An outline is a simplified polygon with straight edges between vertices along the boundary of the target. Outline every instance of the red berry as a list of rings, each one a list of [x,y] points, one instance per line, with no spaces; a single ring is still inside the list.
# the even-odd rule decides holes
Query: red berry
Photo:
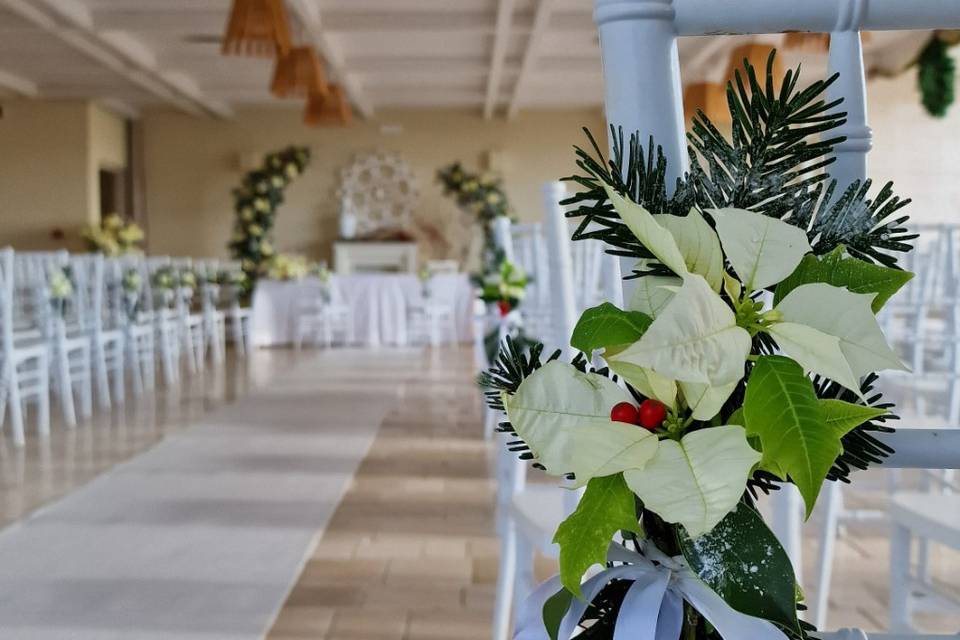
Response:
[[[629,402],[620,402],[613,407],[611,411],[610,417],[612,421],[621,422],[635,425],[639,423],[639,413],[637,408]]]
[[[502,300],[497,302],[498,307],[501,317],[506,316],[511,310],[511,305],[508,301]]]
[[[662,403],[653,399],[647,399],[642,402],[639,409],[638,424],[647,429],[651,430],[655,429],[661,425],[666,417],[667,411],[666,406]]]

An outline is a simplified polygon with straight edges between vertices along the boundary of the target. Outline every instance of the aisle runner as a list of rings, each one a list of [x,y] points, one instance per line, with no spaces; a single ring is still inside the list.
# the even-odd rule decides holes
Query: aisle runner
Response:
[[[388,410],[396,403],[397,391],[420,357],[412,353],[340,355],[320,355],[281,375],[266,388],[222,409],[24,521],[0,533],[0,638],[93,640],[126,639],[202,640],[261,638],[297,576],[314,535],[325,526]],[[350,361],[347,371],[337,368]]]

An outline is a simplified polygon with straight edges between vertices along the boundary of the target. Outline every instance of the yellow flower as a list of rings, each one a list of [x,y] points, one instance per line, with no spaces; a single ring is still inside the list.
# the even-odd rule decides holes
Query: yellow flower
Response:
[[[502,198],[499,193],[495,192],[490,192],[486,197],[486,203],[493,205],[499,204]]]
[[[286,175],[291,179],[297,177],[301,171],[295,163],[288,163],[285,168]]]
[[[249,235],[254,237],[258,237],[262,235],[263,231],[262,227],[256,224],[248,226],[247,231]]]
[[[269,211],[269,201],[265,199],[261,198],[254,199],[254,208],[256,211],[264,213]]]
[[[248,222],[252,220],[254,216],[254,212],[252,208],[248,207],[241,208],[240,214],[241,218],[244,222]]]
[[[261,254],[268,257],[272,255],[274,251],[272,246],[269,241],[264,240],[261,244],[260,247]]]
[[[103,218],[102,223],[102,228],[109,230],[116,230],[121,229],[124,225],[123,219],[118,214],[112,213]]]
[[[243,259],[241,263],[241,267],[244,272],[250,272],[254,270],[256,265],[252,260],[248,259]]]
[[[479,183],[475,180],[471,180],[463,183],[463,191],[469,193],[475,191],[479,188]]]
[[[282,176],[276,175],[271,178],[271,184],[275,189],[279,189],[285,185],[285,181]]]

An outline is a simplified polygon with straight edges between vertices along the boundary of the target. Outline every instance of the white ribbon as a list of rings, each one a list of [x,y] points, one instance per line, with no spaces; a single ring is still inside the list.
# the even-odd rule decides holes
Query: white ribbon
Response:
[[[560,625],[557,640],[569,640],[590,603],[609,582],[619,579],[633,581],[625,596],[616,621],[614,640],[678,640],[683,620],[683,600],[687,601],[727,640],[787,640],[787,636],[768,621],[741,613],[732,608],[689,569],[681,557],[670,558],[651,545],[643,545],[643,554],[631,551],[618,544],[611,544],[608,554],[608,561],[628,563],[603,570],[582,584],[583,598],[573,600]],[[524,603],[518,615],[514,640],[550,640],[543,619],[543,606],[562,587],[559,577],[554,577],[539,586]]]

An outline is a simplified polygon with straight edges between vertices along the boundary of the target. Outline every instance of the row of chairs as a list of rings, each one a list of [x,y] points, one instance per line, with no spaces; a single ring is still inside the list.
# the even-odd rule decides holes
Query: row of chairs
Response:
[[[212,260],[133,256],[110,259],[98,254],[69,254],[65,252],[17,252],[8,248],[0,250],[0,418],[5,424],[8,413],[14,443],[25,444],[24,418],[28,405],[35,405],[37,432],[42,436],[50,432],[50,395],[58,401],[68,428],[92,416],[94,400],[102,411],[125,401],[128,383],[137,397],[155,388],[158,363],[166,386],[179,384],[183,364],[191,374],[202,370],[208,359],[220,364],[224,358],[228,325],[238,353],[248,352],[249,312],[241,307],[238,286],[226,274],[239,273],[239,265]]]

